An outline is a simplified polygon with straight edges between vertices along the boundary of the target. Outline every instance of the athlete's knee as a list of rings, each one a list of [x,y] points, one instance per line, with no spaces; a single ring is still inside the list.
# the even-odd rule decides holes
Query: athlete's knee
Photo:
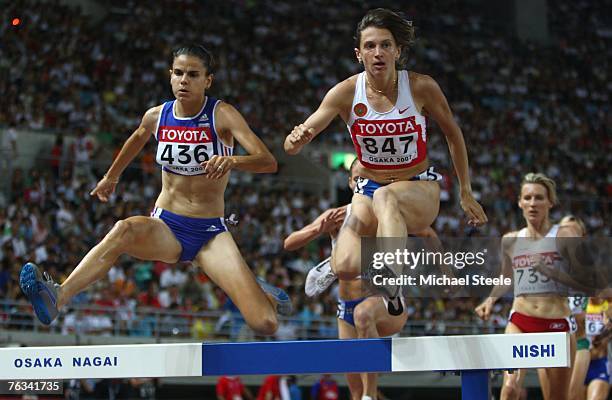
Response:
[[[255,320],[248,324],[256,333],[264,335],[272,335],[277,331],[278,327],[278,319],[276,314],[271,308],[272,312],[267,312],[262,315],[255,318]]]
[[[106,236],[104,240],[105,241],[114,247],[121,248],[126,245],[125,244],[133,242],[133,222],[126,220],[119,220],[114,226],[111,230]]]
[[[381,187],[374,192],[373,197],[372,205],[375,215],[379,216],[383,211],[398,210],[398,200],[396,194],[391,190],[387,187]]]
[[[355,263],[354,255],[348,252],[344,251],[334,251],[332,256],[331,261],[332,270],[340,280],[351,280],[355,278],[359,273],[359,265]]]
[[[500,398],[502,399],[500,400],[518,400],[520,397],[520,388],[515,381],[508,381],[503,384]]]
[[[364,306],[362,308],[361,304],[354,309],[354,318],[355,326],[358,331],[364,331],[369,329],[375,322],[375,318],[374,311],[372,308]]]

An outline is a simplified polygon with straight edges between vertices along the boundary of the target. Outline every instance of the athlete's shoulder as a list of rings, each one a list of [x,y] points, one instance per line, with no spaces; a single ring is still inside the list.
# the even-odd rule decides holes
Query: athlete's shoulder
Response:
[[[248,128],[248,124],[243,116],[236,107],[229,103],[219,99],[214,109],[215,127],[218,134],[222,134],[229,131],[233,134],[237,132],[237,129]]]
[[[157,106],[149,108],[144,114],[142,121],[142,125],[148,128],[153,129],[157,123],[159,116],[163,109],[164,104],[162,104]]]
[[[355,90],[358,74],[356,74],[338,83],[327,92],[331,95],[337,96],[340,98],[346,98],[350,96],[351,100]]]
[[[580,232],[577,231],[574,226],[568,224],[566,225],[559,225],[558,228],[557,232],[556,237],[579,237],[581,236]]]
[[[513,231],[505,233],[502,237],[502,248],[507,251],[508,250],[513,247],[519,235],[519,231]]]
[[[222,100],[217,99],[215,110],[215,117],[217,120],[227,118],[232,118],[241,115],[239,111],[233,105]]]
[[[416,72],[412,71],[408,71],[410,86],[413,92],[425,93],[425,92],[433,90],[439,90],[439,86],[435,79],[429,75]]]
[[[502,238],[505,239],[517,238],[520,231],[521,230],[517,230],[515,231],[511,231],[504,234]]]

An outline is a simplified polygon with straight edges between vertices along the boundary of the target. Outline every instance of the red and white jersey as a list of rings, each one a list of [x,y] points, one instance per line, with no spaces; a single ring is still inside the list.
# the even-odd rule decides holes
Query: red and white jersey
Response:
[[[362,72],[357,79],[350,117],[347,125],[359,160],[365,166],[372,169],[382,170],[406,168],[422,162],[426,157],[426,119],[417,109],[414,103],[411,92],[408,71],[400,70],[398,74],[398,95],[396,103],[393,108],[385,112],[378,112],[369,104],[366,94],[366,72]]]
[[[539,273],[534,266],[541,260],[545,265],[557,268],[562,268],[563,260],[557,248],[556,239],[559,225],[553,225],[545,237],[540,239],[528,238],[528,228],[521,229],[518,233],[512,251],[512,263],[514,283],[514,296],[529,294],[558,293],[563,286],[551,278]]]

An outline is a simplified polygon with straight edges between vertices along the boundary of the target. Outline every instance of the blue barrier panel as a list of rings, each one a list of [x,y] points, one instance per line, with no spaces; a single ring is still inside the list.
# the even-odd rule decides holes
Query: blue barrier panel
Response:
[[[391,338],[383,339],[351,340],[335,340],[237,343],[204,343],[202,351],[203,375],[294,374],[323,373],[368,372],[391,372]]]
[[[468,370],[464,371],[461,371],[462,400],[488,400],[491,398],[490,385],[490,371],[486,370]]]

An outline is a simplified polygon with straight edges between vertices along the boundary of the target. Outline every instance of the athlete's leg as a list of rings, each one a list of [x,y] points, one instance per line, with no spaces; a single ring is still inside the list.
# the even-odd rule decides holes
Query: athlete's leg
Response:
[[[587,394],[586,399],[589,400],[604,400],[608,399],[608,397],[610,390],[610,386],[608,382],[600,379],[595,379],[589,383],[587,390]]]
[[[276,307],[272,300],[268,298],[257,282],[253,273],[247,265],[229,232],[223,232],[215,237],[199,251],[194,261],[231,299],[238,308],[248,325],[257,332],[263,334],[273,334],[278,326]]]
[[[378,221],[377,237],[392,237],[405,238],[410,233],[415,233],[428,228],[437,216],[439,209],[439,198],[440,190],[438,182],[420,181],[401,181],[379,188],[374,192],[372,205],[374,213]]]
[[[576,327],[576,331],[573,335],[576,339],[576,350],[573,355],[572,362],[572,371],[569,389],[569,400],[584,400],[586,396],[586,387],[585,383],[590,361],[590,350],[589,352],[590,343],[586,337],[585,332],[585,315],[582,311],[574,315]],[[571,306],[576,306],[576,303]]]
[[[351,208],[351,212],[346,223],[342,228],[339,233],[337,241],[332,253],[332,269],[339,279],[344,280],[352,280],[361,274],[360,268],[361,258],[361,236],[376,236],[377,221],[372,210],[372,202],[370,198],[361,194],[354,194],[352,199]]]
[[[75,295],[106,275],[119,256],[125,254],[144,260],[157,260],[169,263],[177,262],[182,251],[182,247],[166,224],[161,219],[142,216],[135,216],[117,222],[103,240],[90,250],[62,285],[58,293],[57,305],[58,309],[67,303]]]
[[[550,382],[548,378],[548,373],[546,368],[538,368],[538,378],[540,381],[540,387],[542,390],[542,397],[546,400],[553,399],[550,390]],[[570,386],[568,398],[576,397],[576,399],[584,399],[584,378],[589,365],[587,360],[586,368],[584,371],[584,375],[580,384],[578,393],[581,393],[581,395],[577,397],[572,395],[572,391],[571,384],[573,378],[573,374],[576,368],[576,357],[577,351],[574,351],[576,346],[571,346],[572,350],[571,355],[572,375],[572,379],[570,379]],[[575,341],[576,334],[572,334],[570,340]],[[588,355],[588,349],[587,352]]]
[[[569,396],[569,388],[572,371],[572,368],[546,368],[546,374],[548,378],[549,386],[549,393],[550,399],[568,400]],[[573,336],[571,336],[570,344],[572,353],[575,350],[576,344]]]
[[[511,374],[507,372],[504,372],[503,382],[500,397],[501,400],[519,400],[523,381],[526,374],[526,370],[517,370]],[[522,331],[515,325],[511,322],[508,322],[507,327],[506,325],[505,333],[522,333]]]
[[[363,394],[363,390],[362,375],[366,374],[350,373],[352,374],[345,374],[351,397],[351,400],[361,400]],[[340,339],[352,339],[357,338],[357,333],[354,327],[342,320],[338,318],[338,331]]]
[[[585,397],[586,386],[585,385],[585,381],[590,361],[590,353],[587,347],[587,349],[576,350],[575,360],[573,364],[569,390],[569,400],[583,400]]]
[[[389,336],[398,333],[406,323],[407,317],[407,313],[403,313],[398,316],[393,316],[389,315],[381,297],[371,297],[358,304],[354,311],[354,316],[355,326],[359,338],[377,338],[383,336]],[[375,373],[365,374],[364,385],[364,394],[376,399],[377,391],[377,380],[378,374]]]

